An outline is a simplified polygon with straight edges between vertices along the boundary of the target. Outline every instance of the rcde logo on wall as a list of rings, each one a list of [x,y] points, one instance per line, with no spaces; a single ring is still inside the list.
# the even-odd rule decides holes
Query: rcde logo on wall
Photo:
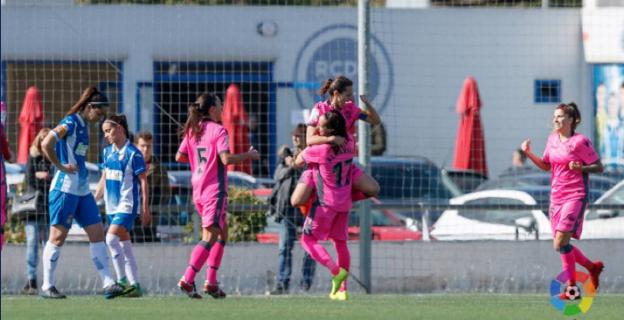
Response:
[[[352,25],[332,25],[319,30],[306,40],[298,54],[294,71],[296,94],[301,108],[310,108],[321,99],[318,95],[319,84],[326,79],[335,77],[339,75],[344,75],[354,81],[354,93],[359,94],[357,83],[357,28]],[[369,69],[370,75],[368,96],[379,112],[383,111],[387,104],[393,87],[393,74],[392,65],[387,51],[376,37],[372,36],[370,41],[371,49],[371,58],[369,62]],[[360,103],[359,98],[356,103]]]

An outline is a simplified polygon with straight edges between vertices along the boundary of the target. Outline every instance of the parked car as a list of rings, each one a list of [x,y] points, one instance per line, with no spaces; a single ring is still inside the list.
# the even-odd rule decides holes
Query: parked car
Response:
[[[10,195],[14,195],[17,190],[21,189],[24,183],[25,175],[25,167],[21,165],[17,164],[9,163],[5,162],[5,166],[7,173],[7,183]],[[98,184],[101,176],[101,171],[98,165],[90,162],[86,162],[85,165],[87,169],[89,174],[88,176],[89,188],[92,193],[95,193]],[[104,205],[103,201],[99,201],[97,205],[103,206]]]
[[[451,209],[443,212],[439,219],[433,226],[431,236],[438,240],[503,240],[552,239],[549,221],[543,211],[539,210],[469,209]],[[526,192],[514,190],[487,190],[470,193],[450,200],[450,205],[537,205],[536,200]]]
[[[243,172],[232,171],[228,171],[227,174],[229,186],[251,190],[254,195],[259,198],[264,199],[269,197],[274,183],[272,179],[257,178]],[[169,180],[174,200],[174,204],[179,204],[177,205],[192,203],[188,200],[192,197],[191,174],[191,170],[176,170],[168,172]]]
[[[582,236],[584,239],[599,238],[608,238],[612,239],[617,238],[621,239],[624,238],[624,209],[594,209],[587,210],[584,223]],[[618,184],[608,191],[603,194],[599,199],[595,201],[595,204],[624,205],[624,179]]]
[[[552,234],[546,210],[463,210],[446,210],[434,226],[431,236],[439,240],[475,240],[490,239],[505,240],[538,238],[543,239],[552,239]],[[549,188],[541,186],[521,187],[525,191],[515,190],[490,190],[474,192],[451,200],[450,204],[503,204],[548,205]],[[584,239],[609,238],[607,239],[624,238],[624,209],[592,209],[585,212],[582,237]],[[594,204],[615,204],[624,205],[624,180],[600,196]],[[597,190],[592,197],[596,197]],[[590,189],[590,198],[593,193]]]
[[[371,157],[370,163],[372,176],[380,184],[380,192],[377,198],[387,204],[415,203],[422,202],[426,203],[447,204],[449,199],[463,194],[460,188],[432,162],[424,157],[411,157],[407,158],[395,157]],[[423,212],[418,209],[396,209],[400,214],[417,221],[421,220]],[[431,221],[435,222],[442,211],[432,210],[429,214]]]
[[[413,241],[422,239],[422,233],[418,230],[416,222],[410,218],[406,217],[395,211],[387,209],[371,209],[371,231],[373,240],[384,241]],[[267,219],[267,227],[261,232],[256,235],[257,242],[264,243],[278,243],[279,239],[279,225],[275,223],[273,217],[268,216]],[[355,210],[351,210],[349,217],[349,226],[348,230],[349,236],[349,240],[360,240],[359,215]],[[381,203],[379,199],[373,198],[373,203]]]
[[[498,179],[490,180],[484,182],[475,190],[478,191],[498,189],[521,190],[524,188],[541,187],[546,187],[550,191],[551,178],[551,174],[547,172],[539,172],[531,171],[530,173],[519,175],[511,175],[502,177]],[[589,187],[590,193],[589,201],[592,202],[596,200],[605,192],[614,186],[619,181],[607,175],[590,175],[589,179],[590,183]],[[538,203],[542,202],[538,198]]]
[[[25,167],[22,165],[11,163],[5,161],[4,163],[6,171],[6,180],[9,198],[14,195],[21,189],[25,176]]]

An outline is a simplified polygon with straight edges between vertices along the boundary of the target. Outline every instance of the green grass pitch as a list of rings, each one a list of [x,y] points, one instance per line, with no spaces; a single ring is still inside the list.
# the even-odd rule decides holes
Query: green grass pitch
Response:
[[[597,295],[588,313],[572,317],[564,316],[552,307],[546,295],[470,294],[429,294],[425,295],[353,295],[349,301],[341,302],[331,301],[325,296],[316,295],[308,296],[303,295],[274,297],[258,296],[229,297],[224,300],[207,299],[193,300],[180,296],[152,296],[136,299],[120,298],[108,301],[99,296],[71,296],[65,300],[52,301],[34,297],[12,296],[3,295],[1,301],[1,318],[14,320],[23,319],[80,319],[99,320],[130,319],[134,320],[149,319],[216,319],[220,320],[231,319],[268,320],[291,319],[301,320],[308,319],[355,319],[359,320],[366,319],[517,319],[621,319],[624,314],[624,295],[613,294]]]

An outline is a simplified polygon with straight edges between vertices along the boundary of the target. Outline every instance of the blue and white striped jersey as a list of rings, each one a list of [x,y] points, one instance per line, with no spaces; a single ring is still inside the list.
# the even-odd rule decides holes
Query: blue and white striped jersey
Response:
[[[135,145],[128,141],[120,150],[113,144],[105,148],[103,152],[103,168],[106,180],[104,197],[105,197],[106,214],[113,214],[124,213],[131,214],[138,214],[138,210],[140,206],[140,198],[141,196],[139,175],[146,171],[146,165],[142,154]]]
[[[87,150],[88,152],[89,140],[88,127],[84,120],[76,113],[68,116],[61,120],[59,124],[65,132],[64,138],[60,138],[53,130],[52,132],[56,137],[57,141],[55,150],[59,161],[63,164],[75,164],[78,168],[77,173],[70,174],[57,170],[51,183],[50,190],[55,190],[80,196],[86,195],[90,193],[88,181],[88,171],[85,165]]]

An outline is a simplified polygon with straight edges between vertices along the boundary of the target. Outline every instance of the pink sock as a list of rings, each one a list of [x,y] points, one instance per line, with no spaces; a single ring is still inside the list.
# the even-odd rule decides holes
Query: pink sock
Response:
[[[334,240],[334,246],[337,253],[337,260],[339,267],[340,267],[348,271],[350,270],[350,253],[347,244],[346,240]],[[341,285],[340,291],[347,291],[347,279]]]
[[[576,274],[575,266],[576,262],[575,261],[574,255],[572,251],[572,246],[568,244],[560,249],[560,255],[562,263],[562,269],[567,273],[568,277],[568,284],[575,285],[576,283],[575,272]]]
[[[208,270],[207,271],[207,280],[210,285],[218,285],[217,278],[217,272],[221,264],[222,258],[224,253],[224,249],[225,241],[219,240],[214,244],[210,250],[210,254],[207,261]]]
[[[593,270],[594,265],[582,252],[581,250],[576,247],[573,246],[572,253],[574,256],[575,261],[584,267],[589,271]]]
[[[185,281],[189,283],[193,283],[196,275],[201,269],[202,266],[205,262],[209,255],[210,251],[210,244],[205,241],[200,241],[194,248],[191,254],[189,261],[189,265],[186,270],[184,276]]]
[[[318,243],[316,239],[312,236],[304,234],[301,239],[301,243],[303,248],[308,252],[313,259],[327,268],[328,268],[332,275],[335,275],[339,273],[339,269],[340,267],[333,262],[331,257],[328,253],[326,249]]]

